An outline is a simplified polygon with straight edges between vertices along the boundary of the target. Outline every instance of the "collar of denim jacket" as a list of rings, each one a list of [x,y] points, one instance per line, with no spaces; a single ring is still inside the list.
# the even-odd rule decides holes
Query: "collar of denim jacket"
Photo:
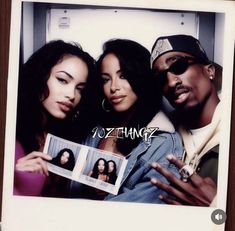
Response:
[[[157,128],[159,132],[160,131],[169,132],[171,133],[175,132],[175,129],[173,125],[169,119],[165,114],[164,112],[160,111],[153,117],[153,118],[149,124],[148,123],[147,128]]]

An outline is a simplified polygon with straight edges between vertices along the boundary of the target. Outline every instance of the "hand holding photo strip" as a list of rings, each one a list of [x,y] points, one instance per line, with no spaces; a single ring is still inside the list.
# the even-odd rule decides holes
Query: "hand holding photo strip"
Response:
[[[145,0],[120,2],[116,0],[108,1],[102,0],[98,3],[93,0],[75,0],[71,3],[60,0],[56,2],[33,2],[17,0],[12,2],[11,42],[8,84],[8,94],[5,151],[3,205],[3,230],[75,230],[78,216],[79,226],[88,230],[104,230],[96,226],[105,213],[105,219],[116,231],[128,226],[135,230],[151,229],[204,231],[225,230],[226,210],[226,202],[230,135],[232,88],[232,73],[234,38],[235,31],[231,31],[231,23],[234,19],[235,5],[224,1],[207,1],[202,4],[195,0],[171,2]],[[75,221],[68,224],[65,220],[66,216]],[[123,217],[122,222],[115,222],[121,213]],[[69,50],[61,49],[64,45]],[[24,63],[24,70],[20,67]]]
[[[75,143],[50,134],[48,134],[46,140],[43,152],[51,156],[52,160],[47,162],[48,170],[56,174],[81,183],[85,184],[112,194],[117,194],[119,189],[121,180],[127,163],[127,161],[124,157],[117,155],[113,153],[107,152],[87,146]],[[108,162],[112,161],[115,165],[116,174],[116,178],[113,182],[110,174],[109,176],[109,167]],[[103,163],[99,164],[99,160],[103,160]],[[95,195],[92,195],[92,198],[95,198]],[[106,170],[105,167],[104,163],[106,163]],[[97,167],[97,173],[95,171]],[[89,173],[93,171],[93,174]],[[95,190],[92,191],[95,193]]]

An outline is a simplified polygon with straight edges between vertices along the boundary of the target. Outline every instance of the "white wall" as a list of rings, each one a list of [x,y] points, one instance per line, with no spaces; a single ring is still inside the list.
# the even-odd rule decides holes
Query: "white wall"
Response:
[[[33,32],[34,30],[34,17],[33,12],[34,14],[33,7],[33,3],[30,2],[26,4],[23,4],[23,18],[22,23],[23,35],[22,33],[23,38],[22,42],[23,42],[22,46],[23,50],[23,62],[26,62],[33,52],[34,40]]]
[[[104,42],[112,38],[125,38],[134,40],[140,43],[150,50],[156,38],[161,35],[166,35],[178,33],[190,34],[196,37],[197,35],[198,21],[195,13],[188,13],[156,12],[145,10],[107,9],[52,9],[48,11],[47,18],[47,23],[48,27],[47,34],[47,42],[54,39],[62,39],[66,41],[77,41],[82,45],[83,49],[87,51],[96,59],[102,52],[102,46]]]
[[[215,42],[214,61],[222,66],[223,66],[223,53],[224,47],[223,49],[224,41],[224,31],[225,15],[221,13],[217,13],[216,15],[215,28]]]

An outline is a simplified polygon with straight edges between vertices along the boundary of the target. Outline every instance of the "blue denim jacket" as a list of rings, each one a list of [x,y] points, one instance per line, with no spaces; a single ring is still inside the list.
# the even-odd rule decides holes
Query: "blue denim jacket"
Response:
[[[179,176],[178,171],[174,165],[170,164],[166,158],[166,155],[170,153],[181,159],[183,152],[183,148],[181,139],[178,133],[174,129],[167,117],[160,111],[154,118],[147,127],[157,127],[159,128],[157,136],[152,138],[147,141],[143,139],[136,148],[134,148],[130,154],[126,157],[128,161],[119,190],[118,195],[110,194],[104,199],[110,201],[141,202],[148,203],[164,203],[159,198],[159,194],[167,194],[155,186],[151,185],[150,179],[154,177],[164,182],[169,183],[163,176],[150,167],[151,162],[157,162],[166,168],[177,176]],[[78,182],[73,181],[71,184],[71,197],[80,197],[83,185]],[[86,141],[86,145],[94,147],[98,146],[100,139],[89,136]]]

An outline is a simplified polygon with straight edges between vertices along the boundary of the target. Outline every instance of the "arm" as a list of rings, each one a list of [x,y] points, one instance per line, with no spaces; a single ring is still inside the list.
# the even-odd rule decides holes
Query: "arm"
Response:
[[[51,158],[47,155],[42,153],[36,152],[34,152],[28,155],[25,155],[25,152],[22,146],[19,142],[16,142],[15,163],[16,163],[14,173],[14,195],[40,195],[44,185],[46,179],[46,175],[48,175],[47,167],[46,164],[44,160],[48,160]]]
[[[166,203],[178,205],[182,204],[200,206],[209,206],[215,197],[217,188],[216,185],[210,177],[203,178],[195,173],[190,177],[188,178],[188,182],[184,182],[179,179],[173,174],[165,168],[157,163],[153,163],[152,166],[155,170],[163,175],[167,179],[173,184],[167,185],[160,180],[154,178],[151,180],[152,184],[161,189],[169,193],[174,196],[174,199],[168,196],[161,195],[158,197]],[[185,164],[185,163],[171,155],[166,156],[170,162],[179,168],[182,168]]]
[[[177,169],[174,165],[170,164],[166,157],[166,153],[170,152],[175,153],[176,157],[181,157],[183,151],[180,139],[177,135],[167,135],[164,137],[159,137],[155,138],[151,145],[146,152],[142,154],[141,158],[136,158],[138,159],[134,167],[126,179],[122,184],[117,196],[109,194],[106,198],[106,200],[119,201],[129,201],[151,203],[166,203],[160,200],[159,196],[163,194],[168,194],[158,187],[154,188],[151,184],[150,179],[154,177],[162,181],[167,184],[169,183],[168,180],[159,173],[155,171],[155,173],[151,167],[150,164],[153,160],[159,163],[172,172],[177,175],[178,175]],[[134,153],[131,155],[135,155]]]
[[[133,202],[152,203],[161,204],[166,203],[160,199],[159,196],[163,194],[163,195],[166,194],[163,190],[156,188],[153,187],[149,180],[153,176],[162,180],[166,183],[168,183],[167,180],[163,179],[160,175],[161,174],[156,174],[151,170],[149,170],[139,181],[135,186],[134,188],[130,188],[126,185],[121,187],[119,191],[118,195],[114,195],[110,194],[105,198],[105,200],[112,201],[120,201]]]

